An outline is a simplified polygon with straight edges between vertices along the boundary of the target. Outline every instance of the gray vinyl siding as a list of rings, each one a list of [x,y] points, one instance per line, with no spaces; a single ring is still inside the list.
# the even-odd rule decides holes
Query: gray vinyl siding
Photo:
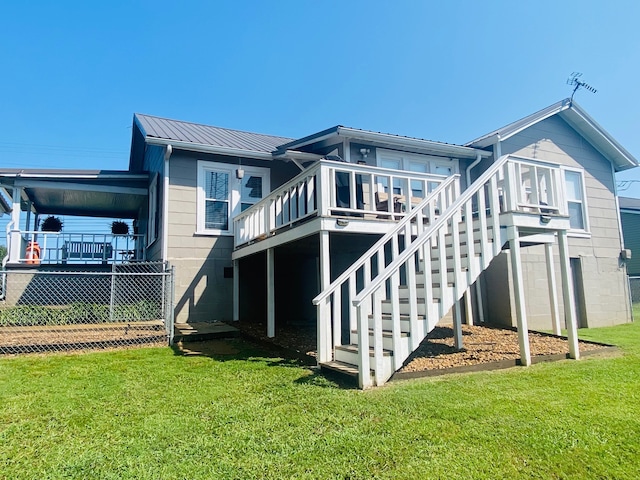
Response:
[[[197,161],[202,160],[234,164],[240,163],[239,158],[214,155],[198,154],[174,151],[169,163],[169,187],[167,260],[175,267],[176,274],[175,297],[176,306],[175,311],[176,322],[187,322],[226,321],[232,319],[233,278],[224,278],[224,269],[232,267],[233,235],[221,236],[197,235]],[[271,167],[270,179],[272,190],[287,181],[300,171],[294,164],[286,162],[241,159],[242,166]]]
[[[585,312],[579,324],[591,327],[612,325],[631,321],[625,265],[618,260],[622,244],[618,224],[618,211],[615,196],[614,178],[610,162],[606,159],[559,117],[555,116],[540,122],[503,142],[501,152],[558,163],[575,168],[583,169],[590,236],[585,238],[569,235],[569,247],[570,257],[580,259],[582,274],[582,287],[585,297]],[[530,329],[551,329],[549,294],[546,279],[546,266],[543,246],[533,246],[522,249],[522,260],[527,314]],[[515,325],[515,308],[502,308],[497,313],[494,308],[493,320],[508,324]],[[554,245],[560,317],[564,318],[558,247]],[[514,298],[510,267],[506,261],[501,261],[501,273],[493,272],[509,282],[510,297]],[[489,309],[493,309],[491,299]]]

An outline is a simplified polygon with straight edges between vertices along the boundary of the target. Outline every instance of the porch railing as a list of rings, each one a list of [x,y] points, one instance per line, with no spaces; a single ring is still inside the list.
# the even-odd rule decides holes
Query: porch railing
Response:
[[[324,160],[320,160],[234,219],[235,247],[249,242],[265,238],[279,230],[315,216],[342,215],[384,219],[401,218],[445,180],[446,176],[405,171]]]
[[[146,260],[145,242],[143,234],[116,235],[107,233],[66,233],[58,232],[24,231],[9,228],[7,238],[9,264],[94,264],[98,263],[109,264]]]

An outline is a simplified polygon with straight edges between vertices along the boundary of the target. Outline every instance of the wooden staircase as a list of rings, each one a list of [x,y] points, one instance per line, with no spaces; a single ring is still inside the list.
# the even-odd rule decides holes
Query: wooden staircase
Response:
[[[558,224],[547,217],[566,218],[562,208],[559,167],[503,156],[465,191],[460,194],[459,175],[452,176],[410,212],[356,262],[313,300],[318,309],[318,360],[321,367],[356,377],[361,388],[384,384],[403,364],[425,337],[464,295],[502,249],[507,240],[505,220],[511,225],[523,218],[528,230],[521,230],[527,234],[552,231]],[[462,348],[460,313],[457,308],[454,323],[455,344]]]

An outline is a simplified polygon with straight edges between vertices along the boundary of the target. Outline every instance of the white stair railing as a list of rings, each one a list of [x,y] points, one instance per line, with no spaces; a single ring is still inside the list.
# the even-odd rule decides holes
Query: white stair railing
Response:
[[[529,213],[565,213],[560,202],[562,189],[558,166],[504,155],[462,193],[436,221],[429,224],[399,253],[393,249],[393,259],[352,299],[352,306],[357,312],[359,384],[364,389],[372,384],[370,372],[373,369],[375,385],[381,385],[399,368],[412,350],[464,293],[502,248],[499,213],[510,211]],[[405,355],[399,342],[400,322],[397,306],[399,302],[398,278],[401,271],[408,272],[406,285],[409,290],[408,298],[411,315],[417,310],[416,289],[416,277],[412,275],[416,264],[420,265],[424,279],[424,308],[427,313],[423,331],[413,330],[415,322],[411,322],[412,347]],[[389,294],[391,306],[392,350],[393,360],[385,362],[383,348],[382,301]],[[373,366],[370,357],[370,336],[361,332],[368,332],[370,315],[373,323]]]
[[[407,247],[413,238],[434,222],[436,218],[452,204],[459,193],[459,180],[460,176],[456,174],[447,178],[429,195],[421,203],[408,213],[401,220],[354,263],[329,285],[326,289],[313,299],[313,304],[317,306],[317,315],[321,333],[319,337],[318,356],[319,363],[330,361],[332,349],[341,343],[343,325],[342,310],[342,289],[346,290],[349,311],[347,324],[349,331],[357,329],[356,310],[352,303],[358,289],[358,283],[361,283],[361,288],[367,287],[371,281],[371,271],[383,271],[385,263],[385,250],[393,250],[389,262],[398,255],[400,236]],[[413,312],[410,322],[418,329],[417,313]],[[408,275],[414,275],[410,265]],[[332,339],[332,345],[327,343],[327,339]]]

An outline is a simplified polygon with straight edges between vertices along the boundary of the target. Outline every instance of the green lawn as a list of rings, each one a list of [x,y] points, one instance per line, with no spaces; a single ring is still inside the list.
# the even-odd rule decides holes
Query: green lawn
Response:
[[[0,478],[14,479],[83,478],[215,479],[234,478],[466,478],[580,478],[639,478],[640,464],[640,323],[582,331],[580,337],[619,344],[624,354],[615,357],[556,362],[504,370],[393,383],[367,392],[341,388],[304,366],[267,356],[239,341],[232,341],[240,353],[229,356],[181,356],[166,348],[74,355],[34,356],[0,359]]]

